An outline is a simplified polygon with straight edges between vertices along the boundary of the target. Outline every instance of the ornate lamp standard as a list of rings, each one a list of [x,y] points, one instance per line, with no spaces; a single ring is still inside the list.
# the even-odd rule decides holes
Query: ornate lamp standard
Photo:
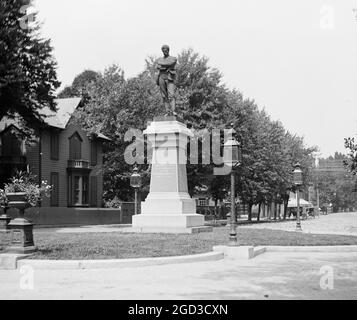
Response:
[[[303,182],[302,179],[302,172],[299,161],[294,166],[295,169],[294,169],[293,173],[294,183],[296,187],[297,201],[297,216],[296,231],[302,231],[300,219],[300,204],[299,193],[299,189]]]
[[[235,207],[235,168],[242,163],[242,157],[241,146],[239,142],[234,139],[233,133],[236,132],[232,129],[230,129],[229,134],[229,138],[224,144],[224,157],[223,155],[224,164],[231,167],[231,173],[230,171],[231,179],[231,207],[230,222],[230,226],[229,245],[233,246],[237,246],[237,236],[236,229],[237,225]]]
[[[140,174],[138,173],[138,169],[136,165],[134,166],[133,172],[130,178],[130,183],[131,187],[133,187],[135,191],[135,207],[134,214],[137,215],[138,213],[138,191],[140,188],[142,183],[142,179]]]

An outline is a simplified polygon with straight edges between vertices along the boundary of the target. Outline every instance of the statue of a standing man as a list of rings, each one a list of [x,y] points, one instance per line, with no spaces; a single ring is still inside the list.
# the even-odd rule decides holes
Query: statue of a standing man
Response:
[[[156,69],[159,71],[157,77],[156,83],[160,87],[160,91],[162,96],[166,112],[166,115],[176,115],[175,110],[175,88],[176,68],[177,58],[169,55],[169,50],[170,50],[168,45],[163,45],[161,49],[164,56],[160,58],[156,61]]]

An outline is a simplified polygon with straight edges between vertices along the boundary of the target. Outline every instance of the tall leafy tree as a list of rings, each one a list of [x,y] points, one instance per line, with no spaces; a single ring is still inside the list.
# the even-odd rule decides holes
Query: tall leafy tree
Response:
[[[23,5],[30,5],[32,1],[6,0],[0,1],[0,116],[0,120],[5,116],[14,117],[17,113],[23,118],[28,126],[32,127],[41,122],[40,110],[46,106],[55,111],[55,91],[61,84],[57,81],[56,68],[56,63],[52,53],[52,48],[50,44],[50,40],[42,38],[39,33],[39,25],[36,21],[28,25],[26,15]],[[34,19],[37,16],[33,14]]]
[[[208,59],[189,49],[181,52],[178,56],[177,83],[177,114],[194,131],[228,128],[233,123],[237,139],[243,144],[243,163],[239,170],[236,189],[240,199],[249,205],[250,211],[254,204],[275,203],[286,195],[286,189],[291,187],[292,164],[298,160],[307,166],[307,159],[311,151],[305,147],[301,138],[289,134],[279,122],[272,121],[264,110],[260,110],[254,100],[246,99],[238,90],[228,90],[221,81],[222,77],[219,71],[208,66]],[[129,185],[129,178],[133,168],[124,161],[124,151],[131,142],[124,141],[125,132],[131,128],[143,130],[154,116],[162,114],[162,103],[160,94],[155,82],[155,58],[148,58],[145,71],[133,78],[125,80],[123,71],[116,65],[108,68],[86,86],[87,100],[74,117],[88,131],[94,133],[102,132],[113,139],[105,151],[105,161],[104,170],[106,198],[110,199],[116,196],[123,200],[130,200],[133,193]],[[229,180],[227,176],[214,176],[212,160],[209,165],[202,162],[202,137],[199,141],[199,163],[187,165],[189,191],[192,195],[199,187],[207,187],[209,195],[217,202],[226,198],[229,194]],[[150,174],[150,166],[144,164],[141,169],[147,193]],[[223,146],[223,134],[220,142]]]
[[[356,175],[357,173],[357,143],[355,142],[355,138],[351,137],[345,139],[345,147],[348,151],[348,154],[347,159],[344,160],[344,164],[349,171],[354,175]]]
[[[85,70],[76,76],[70,86],[66,86],[58,95],[58,98],[62,98],[77,97],[82,96],[84,99],[88,98],[88,93],[87,95],[88,87],[93,83],[94,83],[99,80],[101,74],[97,72],[92,70]]]
[[[321,206],[325,206],[327,204],[332,204],[334,211],[341,209],[351,209],[357,207],[356,184],[356,180],[355,175],[348,170],[344,171],[343,168],[343,164],[350,162],[350,155],[346,155],[336,152],[334,155],[327,158],[320,159],[318,168],[323,169],[314,175],[314,182],[316,186],[317,182],[319,187],[320,202]],[[332,169],[324,171],[323,168],[329,165],[333,161]],[[333,167],[337,168],[333,171]],[[340,167],[337,165],[340,164]]]

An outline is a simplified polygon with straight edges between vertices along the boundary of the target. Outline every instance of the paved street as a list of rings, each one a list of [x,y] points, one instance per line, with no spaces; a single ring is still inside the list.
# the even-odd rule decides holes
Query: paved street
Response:
[[[35,270],[33,276],[33,289],[21,289],[28,279],[31,280],[31,273],[24,274],[27,270],[0,270],[0,299],[189,299],[357,299],[357,252],[324,253],[320,252],[309,253],[305,252],[267,252],[251,260],[235,261],[218,261],[131,268],[76,270]],[[357,235],[357,213],[338,213],[303,221],[304,232]],[[294,229],[295,221],[239,227],[267,228],[285,230]]]
[[[20,289],[20,283],[28,283],[21,272],[26,270],[0,270],[0,299],[177,299],[357,299],[357,253],[293,253],[271,252],[259,256],[251,260],[237,262],[229,261],[219,261],[118,269],[72,270],[34,270],[34,289]],[[329,272],[333,270],[333,277],[328,283],[325,278],[321,279],[325,289],[320,287],[320,281],[323,274],[319,274],[321,267],[325,277]],[[326,288],[327,285],[333,286],[333,290]]]
[[[315,218],[309,218],[306,220],[301,220],[302,229],[304,233],[327,234],[331,234],[350,235],[357,236],[357,212],[346,212],[344,213],[336,213],[325,215],[321,215]],[[296,224],[296,220],[287,220],[287,221],[276,223],[269,223],[249,225],[244,225],[238,227],[242,228],[255,228],[270,229],[288,231],[295,231]]]

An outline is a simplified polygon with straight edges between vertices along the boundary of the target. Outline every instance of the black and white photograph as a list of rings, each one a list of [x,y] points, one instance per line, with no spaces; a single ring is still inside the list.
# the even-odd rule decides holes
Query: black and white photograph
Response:
[[[232,302],[278,300],[357,300],[357,0],[180,0],[0,0],[0,301],[41,300],[108,300],[122,302],[119,312],[127,319],[205,316],[212,318],[233,316]]]

